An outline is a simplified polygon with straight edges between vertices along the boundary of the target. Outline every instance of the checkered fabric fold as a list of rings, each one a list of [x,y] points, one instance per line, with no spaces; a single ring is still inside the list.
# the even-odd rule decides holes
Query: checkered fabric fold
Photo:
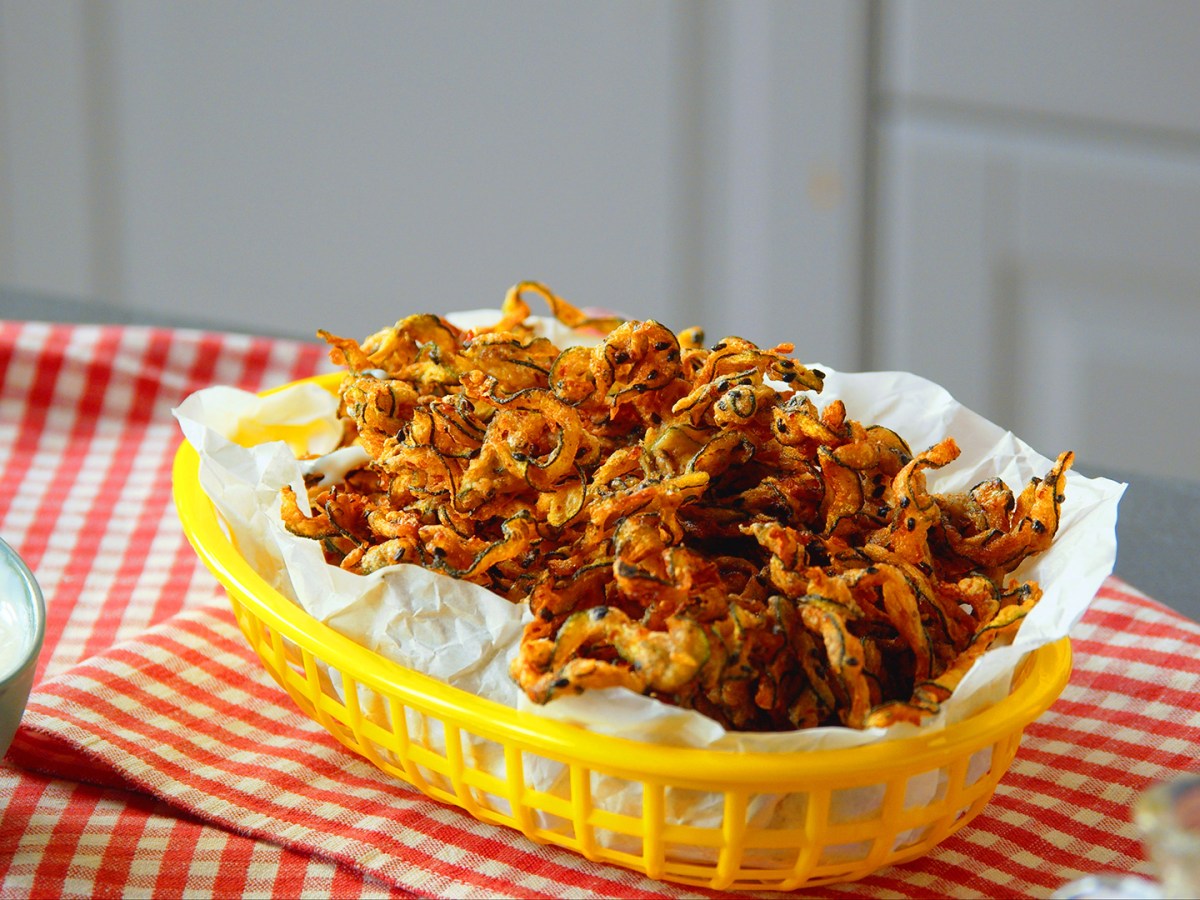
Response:
[[[594,864],[567,851],[539,846],[423,797],[344,750],[316,724],[302,715],[262,670],[224,607],[209,605],[184,612],[40,685],[10,758],[21,766],[65,778],[147,793],[189,818],[370,876],[376,882],[421,896],[683,896],[693,892],[644,879],[635,873]],[[1141,848],[1128,817],[1129,803],[1148,784],[1193,765],[1200,742],[1200,717],[1194,699],[1200,689],[1200,629],[1111,579],[1074,637],[1077,667],[1070,686],[1053,709],[1029,730],[1020,754],[985,813],[925,858],[851,885],[812,891],[808,895],[923,896],[1047,894],[1068,876],[1089,871],[1143,871]]]
[[[569,888],[594,896],[667,896],[661,886],[624,871],[594,866],[570,853],[545,850],[427,799],[344,750],[316,724],[302,715],[265,672],[247,647],[228,609],[207,606],[181,614],[43,684],[28,710],[11,759],[19,765],[67,778],[119,786],[153,795],[193,818],[361,871],[420,896],[559,896]]]

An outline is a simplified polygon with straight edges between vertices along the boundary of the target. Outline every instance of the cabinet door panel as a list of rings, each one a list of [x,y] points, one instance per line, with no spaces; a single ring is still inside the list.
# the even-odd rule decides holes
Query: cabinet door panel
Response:
[[[993,378],[1002,350],[994,341],[997,291],[1004,285],[1004,273],[997,268],[1000,244],[1006,237],[1004,197],[1011,195],[1011,166],[982,143],[962,136],[941,135],[901,124],[885,130],[882,137],[875,311],[871,321],[871,367],[909,370],[942,384],[961,401],[982,412],[995,408]]]
[[[888,177],[879,208],[878,314],[873,354],[880,365],[913,369],[939,381],[964,402],[1023,437],[1048,456],[1068,447],[1093,464],[1196,478],[1193,448],[1200,437],[1200,253],[1200,162],[1109,153],[948,133],[931,126],[896,124],[883,130],[882,156]]]
[[[1093,156],[1056,150],[1028,154],[1022,166],[1012,300],[1017,384],[1003,413],[1035,439],[1073,442],[1084,455],[1106,454],[1103,462],[1129,469],[1197,477],[1194,449],[1200,434],[1200,241],[1200,163],[1118,155]]]
[[[889,97],[923,106],[935,103],[945,108],[1039,117],[1039,127],[1061,127],[1064,120],[1075,125],[1117,124],[1173,134],[1200,135],[1200,33],[1200,4],[1135,0],[1055,0],[1008,0],[1002,3],[969,3],[900,0],[883,4],[881,87]]]

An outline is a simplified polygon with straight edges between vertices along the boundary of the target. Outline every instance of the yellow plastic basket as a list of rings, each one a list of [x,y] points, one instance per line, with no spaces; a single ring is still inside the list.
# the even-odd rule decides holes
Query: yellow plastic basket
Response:
[[[1032,653],[1020,669],[1010,696],[968,719],[944,729],[881,744],[809,753],[733,753],[652,745],[599,735],[473,696],[379,656],[320,623],[274,589],[238,553],[198,481],[199,456],[186,442],[177,453],[173,471],[175,500],[186,535],[205,564],[225,587],[241,630],[271,675],[306,713],[352,751],[434,799],[457,806],[481,821],[513,828],[535,842],[567,847],[587,858],[639,871],[652,878],[717,889],[780,890],[859,879],[884,867],[919,858],[982,811],[1015,756],[1023,731],[1060,695],[1072,668],[1068,638]],[[642,799],[637,810],[605,808],[614,787],[629,787]],[[559,769],[552,791],[529,786],[531,767]],[[339,377],[322,376],[315,381],[334,391]],[[700,806],[710,811],[699,825],[691,812]],[[760,810],[769,807],[777,813],[765,822]]]

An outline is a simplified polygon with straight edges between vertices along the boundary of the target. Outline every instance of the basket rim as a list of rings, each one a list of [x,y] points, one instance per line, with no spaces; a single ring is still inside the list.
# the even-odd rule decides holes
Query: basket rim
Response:
[[[224,529],[218,511],[199,484],[199,453],[184,439],[176,453],[172,469],[173,497],[183,530],[197,554],[224,587],[272,629],[368,688],[503,744],[514,744],[543,756],[605,772],[678,783],[765,788],[773,792],[825,782],[870,784],[886,780],[888,774],[915,771],[959,758],[1023,730],[1059,697],[1070,675],[1073,661],[1069,636],[1031,651],[1016,689],[1000,701],[960,721],[932,731],[852,747],[799,752],[713,750],[656,744],[592,732],[580,726],[550,719],[466,692],[372,652],[315,618],[274,588],[244,559]],[[298,380],[260,393],[265,396],[300,384],[314,383],[333,391],[344,373],[333,372]]]

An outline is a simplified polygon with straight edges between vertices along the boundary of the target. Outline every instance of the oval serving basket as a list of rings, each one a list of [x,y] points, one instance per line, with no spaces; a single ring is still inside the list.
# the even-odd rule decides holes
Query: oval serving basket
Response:
[[[635,870],[652,878],[716,889],[781,890],[860,879],[886,866],[915,860],[964,826],[985,807],[1014,758],[1024,729],[1051,705],[1065,687],[1072,665],[1068,638],[1035,651],[1022,664],[1007,698],[957,724],[907,738],[853,748],[803,753],[733,753],[653,745],[600,735],[504,706],[457,689],[377,655],[316,620],[268,584],[239,553],[200,485],[198,453],[184,442],[174,462],[174,497],[185,533],[204,563],[225,587],[242,633],[266,668],[300,708],[350,750],[436,800],[456,806],[482,821],[515,829],[533,841],[568,848],[590,859]],[[611,809],[613,793],[639,800]],[[339,376],[313,379],[333,391]]]

